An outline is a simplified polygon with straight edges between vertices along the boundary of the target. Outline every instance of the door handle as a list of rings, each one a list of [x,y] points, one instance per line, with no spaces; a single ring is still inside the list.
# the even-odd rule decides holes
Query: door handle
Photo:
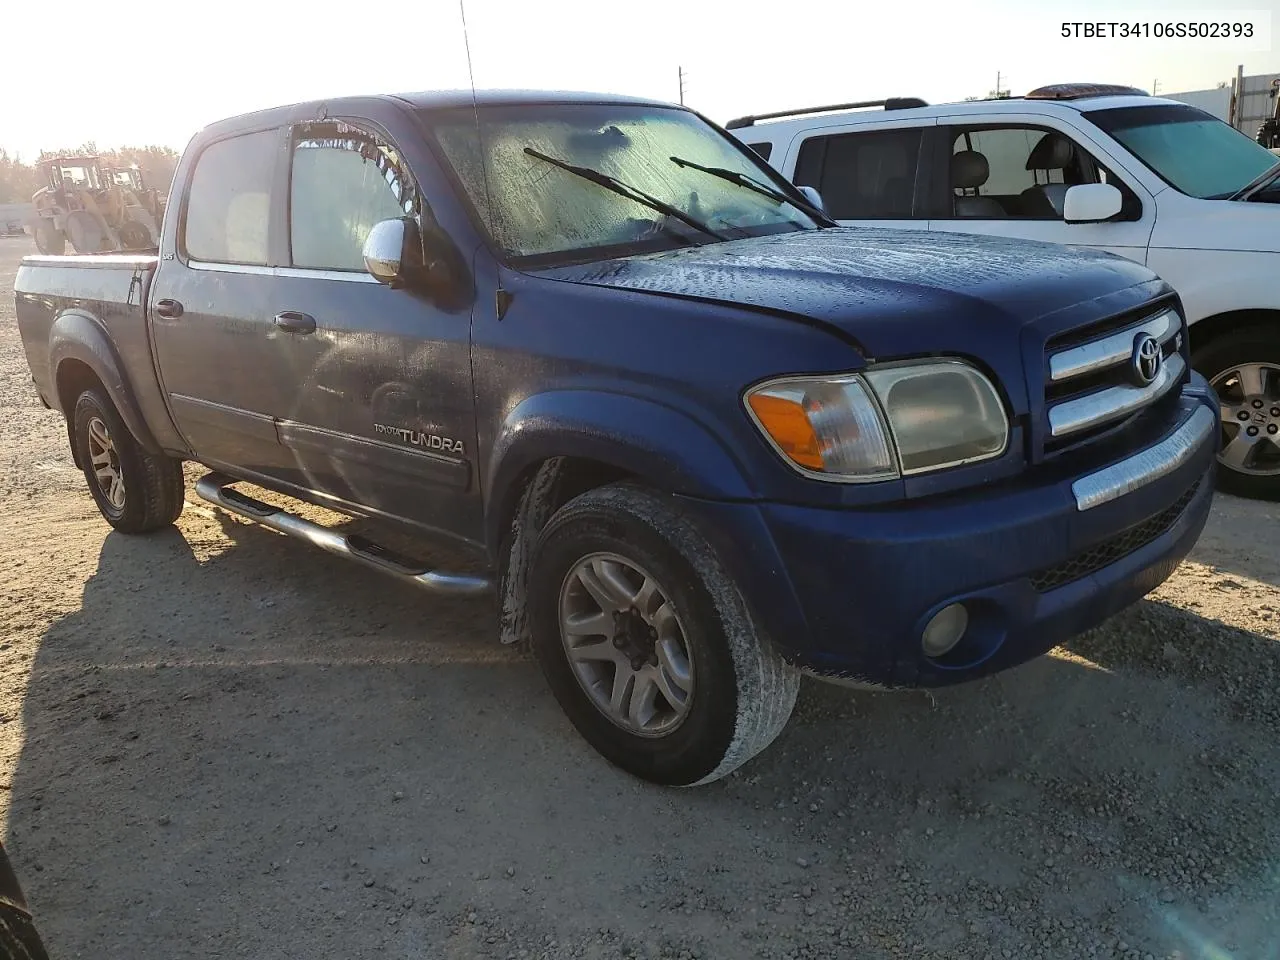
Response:
[[[307,314],[296,311],[283,311],[272,318],[275,325],[288,333],[309,334],[315,331],[316,325],[314,318]]]
[[[184,309],[182,303],[176,300],[166,298],[156,302],[154,309],[156,316],[165,319],[175,320],[180,318],[183,314]]]

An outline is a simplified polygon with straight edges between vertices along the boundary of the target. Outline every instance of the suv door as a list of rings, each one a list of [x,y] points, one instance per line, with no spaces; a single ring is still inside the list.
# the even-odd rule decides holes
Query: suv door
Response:
[[[289,145],[288,265],[276,271],[280,304],[296,328],[287,337],[292,398],[280,416],[279,435],[312,489],[367,511],[473,541],[481,538],[482,522],[476,470],[476,434],[470,361],[470,307],[445,310],[421,294],[385,286],[366,273],[361,250],[371,227],[380,220],[409,217],[420,223],[431,217],[429,204],[391,135],[363,120],[330,119],[294,126]]]
[[[804,133],[792,143],[785,168],[794,184],[814,187],[822,195],[828,214],[840,223],[895,228],[925,229],[927,224],[921,222],[924,181],[920,179],[924,133],[935,121],[927,119],[825,127]]]
[[[176,249],[167,251],[152,285],[149,316],[158,369],[176,426],[200,461],[276,479],[295,480],[291,459],[278,442],[275,419],[293,398],[284,343],[272,319],[276,312],[273,270],[285,254],[278,207],[282,166],[279,161],[286,131],[279,127],[233,134],[203,146],[194,163],[177,222]]]
[[[946,161],[933,164],[934,206],[930,229],[952,232],[973,233],[1085,246],[1110,251],[1145,264],[1155,217],[1154,198],[1076,130],[1051,122],[1049,117],[990,116],[942,118],[936,132],[944,141]],[[1109,182],[1121,189],[1124,207],[1118,217],[1103,223],[1067,223],[1063,218],[1064,196],[1070,185]]]

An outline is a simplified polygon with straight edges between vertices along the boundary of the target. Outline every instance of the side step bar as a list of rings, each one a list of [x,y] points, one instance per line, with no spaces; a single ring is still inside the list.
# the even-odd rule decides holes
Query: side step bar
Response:
[[[493,582],[486,577],[423,569],[421,564],[358,535],[343,535],[232,489],[238,478],[214,472],[196,482],[195,491],[199,497],[230,512],[292,537],[302,540],[333,554],[346,557],[437,594],[457,596],[473,596],[490,592]]]

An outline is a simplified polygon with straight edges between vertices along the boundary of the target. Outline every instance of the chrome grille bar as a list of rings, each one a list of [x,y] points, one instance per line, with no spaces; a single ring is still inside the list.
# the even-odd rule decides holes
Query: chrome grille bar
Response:
[[[1048,417],[1051,435],[1056,438],[1092,428],[1126,416],[1157,400],[1175,386],[1183,376],[1186,366],[1181,354],[1175,353],[1167,357],[1156,379],[1148,386],[1115,385],[1081,397],[1059,403],[1049,408]]]
[[[1174,309],[1166,309],[1153,317],[1100,339],[1061,351],[1049,357],[1049,380],[1055,383],[1096,372],[1128,361],[1131,357],[1135,337],[1144,333],[1154,337],[1162,346],[1181,330],[1181,318]]]

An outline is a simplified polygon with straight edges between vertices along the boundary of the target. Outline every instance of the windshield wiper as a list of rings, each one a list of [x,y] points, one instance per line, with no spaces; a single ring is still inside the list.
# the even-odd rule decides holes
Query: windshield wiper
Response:
[[[740,172],[720,167],[707,166],[672,155],[669,159],[678,166],[692,168],[720,178],[782,203],[790,204],[802,210],[820,222],[829,225],[834,223],[831,217],[806,201],[790,197],[781,191],[760,182]]]
[[[1246,199],[1254,193],[1258,192],[1274,180],[1280,175],[1280,158],[1276,164],[1269,168],[1256,178],[1234,193],[1226,198],[1232,201]]]
[[[728,240],[725,236],[675,207],[609,175],[589,167],[576,165],[545,154],[526,146],[525,153],[558,167],[642,205],[646,206],[667,216],[678,220],[690,227],[719,241]]]

